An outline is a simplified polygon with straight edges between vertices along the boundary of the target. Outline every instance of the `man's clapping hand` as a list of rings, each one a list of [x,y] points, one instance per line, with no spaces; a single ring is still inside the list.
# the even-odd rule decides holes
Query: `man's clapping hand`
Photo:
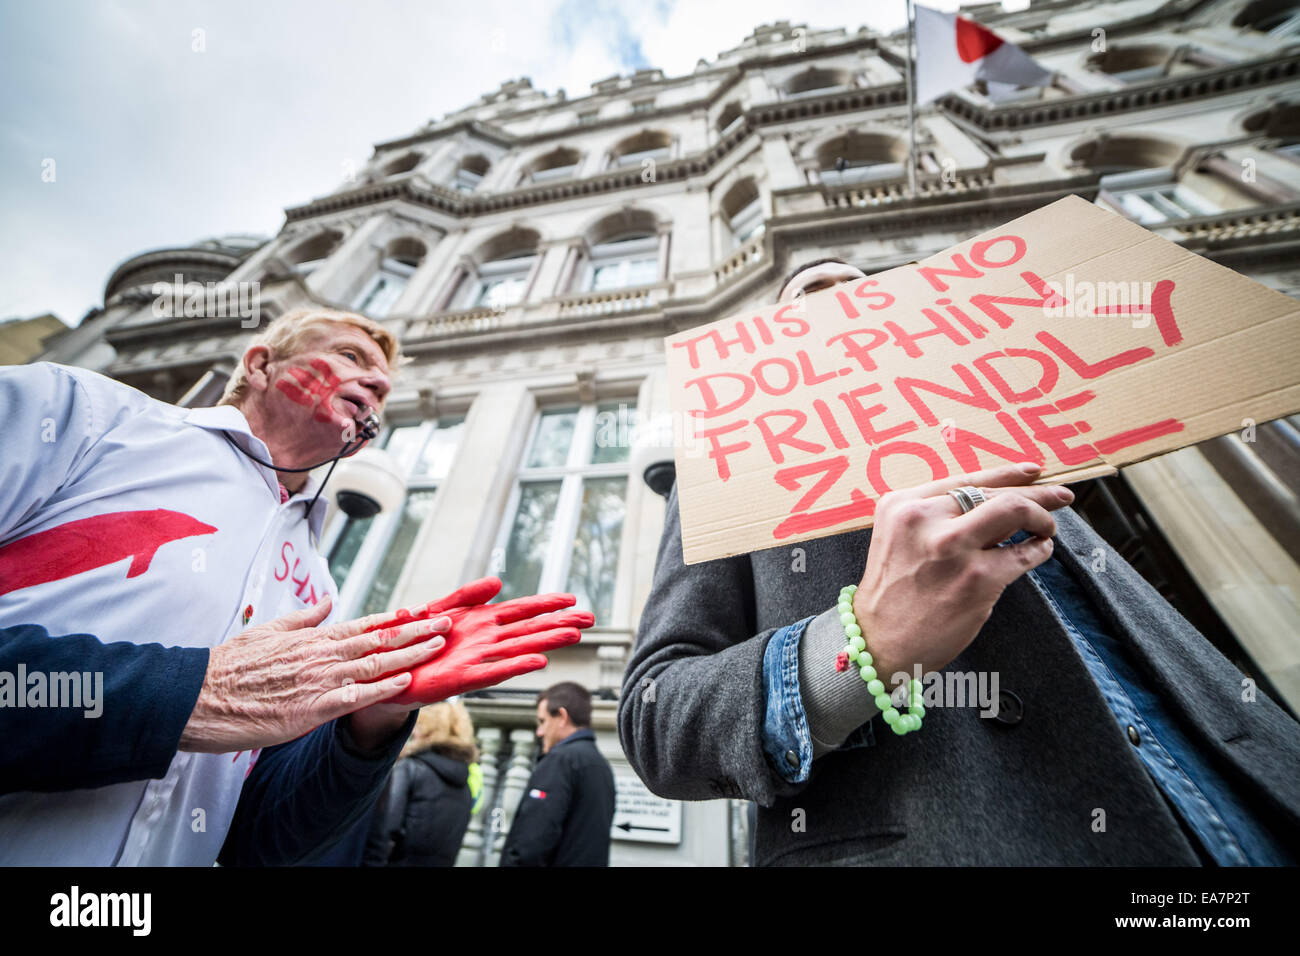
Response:
[[[251,628],[211,650],[206,676],[195,706],[180,739],[179,750],[216,753],[250,750],[294,740],[323,723],[401,694],[411,682],[410,669],[430,659],[443,648],[451,620],[443,615],[385,625],[387,613],[319,627],[330,611],[332,599],[328,595],[319,604]]]
[[[590,612],[568,610],[577,600],[570,594],[537,595],[489,605],[502,586],[497,578],[484,578],[418,608],[379,614],[320,627],[332,607],[328,596],[320,604],[249,629],[211,650],[207,674],[196,705],[182,734],[179,750],[202,752],[230,752],[270,746],[292,740],[333,719],[347,715],[353,739],[365,750],[382,746],[405,721],[408,712],[418,706],[496,684],[547,665],[544,652],[578,642],[581,629],[594,623]]]

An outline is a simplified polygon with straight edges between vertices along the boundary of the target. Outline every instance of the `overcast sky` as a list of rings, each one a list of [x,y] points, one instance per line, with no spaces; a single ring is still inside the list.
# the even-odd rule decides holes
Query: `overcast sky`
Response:
[[[905,24],[905,0],[642,0],[620,3],[613,0],[363,0],[48,0],[41,2],[0,2],[0,319],[52,312],[72,325],[101,300],[104,282],[120,261],[140,252],[233,232],[274,235],[282,225],[284,208],[332,191],[342,182],[348,163],[360,164],[378,142],[412,132],[426,121],[467,104],[510,77],[528,76],[539,90],[565,89],[570,99],[587,94],[593,81],[649,65],[678,76],[740,42],[758,24],[786,18],[816,28],[869,26],[886,33]],[[935,0],[932,5],[952,9],[957,0]]]

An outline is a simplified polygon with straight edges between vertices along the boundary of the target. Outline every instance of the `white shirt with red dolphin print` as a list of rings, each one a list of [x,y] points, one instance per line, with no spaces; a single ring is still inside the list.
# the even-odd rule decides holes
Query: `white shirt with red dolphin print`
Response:
[[[311,605],[337,589],[316,546],[327,507],[324,496],[305,514],[318,485],[314,480],[282,504],[277,474],[235,450],[226,435],[263,460],[271,460],[266,445],[252,434],[243,415],[232,406],[188,410],[154,400],[134,389],[88,370],[42,363],[0,370],[0,413],[7,433],[0,464],[0,626],[40,624],[52,635],[87,632],[106,642],[160,643],[166,646],[214,647],[251,626]],[[179,752],[163,778],[61,793],[13,793],[0,796],[0,864],[123,865],[210,865],[216,860],[256,753],[203,754]]]

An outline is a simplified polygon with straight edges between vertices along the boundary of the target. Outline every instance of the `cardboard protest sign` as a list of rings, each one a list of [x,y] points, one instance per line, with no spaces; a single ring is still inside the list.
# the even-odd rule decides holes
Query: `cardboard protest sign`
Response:
[[[1300,410],[1300,304],[1073,195],[923,261],[810,295],[792,305],[763,308],[670,336],[665,344],[676,437],[677,478],[685,560],[694,563],[870,526],[877,500],[888,491],[1021,460],[1042,462],[1045,480],[1068,482],[1111,472],[1116,467]]]

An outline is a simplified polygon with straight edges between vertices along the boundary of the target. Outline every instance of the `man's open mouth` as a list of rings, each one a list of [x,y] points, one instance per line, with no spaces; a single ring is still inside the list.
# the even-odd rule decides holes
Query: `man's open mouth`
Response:
[[[359,421],[365,418],[370,412],[369,405],[359,399],[353,397],[342,395],[337,396],[342,402],[344,413],[349,417],[355,420]]]

